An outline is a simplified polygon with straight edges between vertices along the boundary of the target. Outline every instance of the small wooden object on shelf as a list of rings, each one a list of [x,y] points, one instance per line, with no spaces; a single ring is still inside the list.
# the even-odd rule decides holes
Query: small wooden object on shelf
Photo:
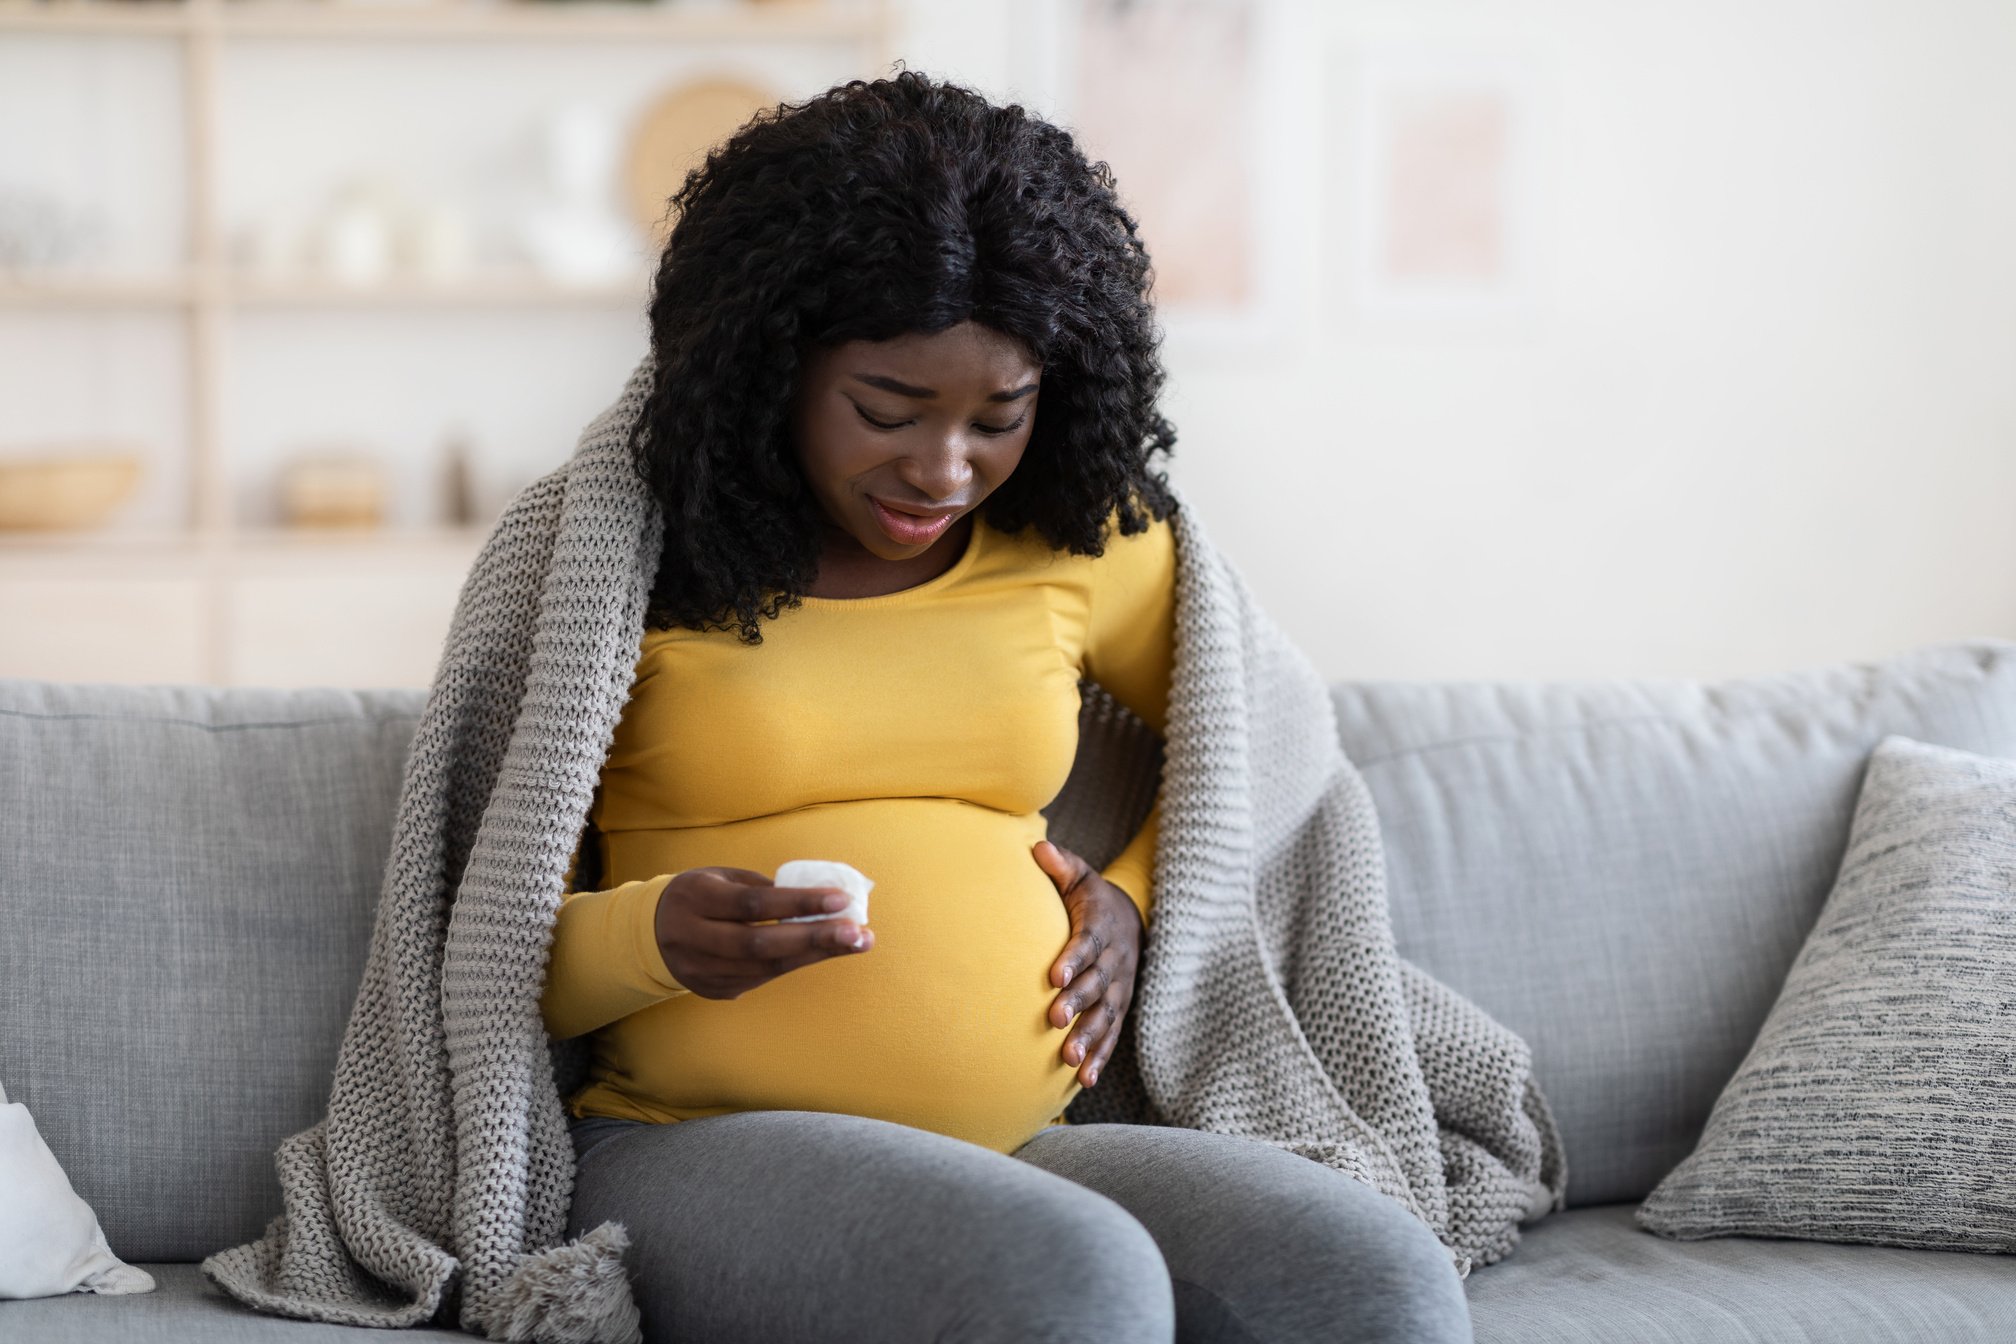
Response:
[[[444,440],[441,453],[441,499],[440,522],[450,528],[468,528],[478,521],[475,501],[474,454],[470,435],[466,430],[458,428],[450,432]]]
[[[660,94],[640,117],[632,134],[625,176],[626,192],[635,223],[649,237],[652,252],[662,251],[674,221],[670,216],[670,199],[711,150],[738,130],[758,110],[781,102],[781,93],[739,76],[713,75],[682,81]]]
[[[103,451],[109,445],[91,444],[101,451],[0,458],[0,529],[46,531],[76,530],[97,527],[131,495],[142,470],[143,457],[139,451]]]
[[[372,457],[359,453],[333,453],[295,459],[282,469],[282,518],[289,527],[326,528],[376,528],[382,523],[385,488],[382,468]]]

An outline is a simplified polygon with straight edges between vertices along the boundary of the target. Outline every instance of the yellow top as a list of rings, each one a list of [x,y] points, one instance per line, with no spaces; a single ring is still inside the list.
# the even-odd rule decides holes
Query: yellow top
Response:
[[[1059,993],[1048,977],[1071,932],[1060,893],[1030,853],[1077,753],[1078,677],[1088,674],[1159,733],[1164,733],[1174,634],[1175,542],[1167,519],[1131,537],[1110,528],[1105,553],[1096,559],[1054,549],[1032,528],[1008,537],[977,516],[959,561],[927,582],[893,593],[852,599],[811,597],[762,624],[763,643],[748,647],[727,631],[648,630],[589,816],[601,838],[603,890],[564,895],[541,1004],[548,1032],[558,1040],[593,1032],[591,1079],[568,1100],[568,1112],[667,1122],[750,1109],[824,1110],[876,1116],[1011,1152],[1061,1114],[1080,1086],[1047,1013]],[[869,877],[873,948],[796,968],[729,1001],[694,994],[674,980],[655,941],[656,903],[673,873],[718,864],[768,872],[797,857],[846,861]],[[1148,911],[1159,803],[1104,875]]]

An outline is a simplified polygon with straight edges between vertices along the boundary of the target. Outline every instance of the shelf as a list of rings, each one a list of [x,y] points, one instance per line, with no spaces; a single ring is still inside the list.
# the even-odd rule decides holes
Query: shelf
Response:
[[[21,0],[0,0],[0,32],[89,33],[140,35],[158,34],[177,35],[190,30],[189,4],[165,2],[129,3],[124,0],[63,0],[57,3],[25,3]]]
[[[269,552],[280,550],[293,551],[411,548],[474,548],[492,533],[494,522],[464,526],[438,525],[390,525],[378,528],[321,528],[267,527],[243,528],[232,534],[226,549]]]
[[[317,549],[352,550],[360,547],[477,545],[489,534],[495,523],[466,525],[390,525],[374,528],[251,526],[231,532],[207,532],[169,528],[105,528],[93,530],[0,530],[0,553],[23,554],[54,552],[73,554],[87,551],[114,554],[150,549],[195,551],[209,545],[225,550]]]
[[[421,566],[431,571],[443,564],[459,569],[471,564],[495,523],[468,526],[406,525],[367,529],[260,527],[224,533],[158,528],[113,528],[76,532],[0,531],[0,577],[154,579],[208,574],[220,579],[329,572],[352,573]]]
[[[651,275],[642,270],[629,279],[596,285],[571,285],[547,280],[534,273],[506,272],[438,282],[401,276],[381,284],[359,285],[307,277],[296,280],[231,277],[211,283],[211,292],[219,304],[244,308],[322,307],[353,308],[535,306],[556,305],[643,306],[649,293]],[[205,294],[204,287],[195,277],[133,278],[76,276],[32,280],[0,279],[0,309],[58,307],[108,308],[131,307],[171,307],[189,304]]]
[[[227,37],[372,39],[463,38],[707,41],[860,38],[875,34],[879,20],[871,6],[827,3],[823,0],[744,0],[730,4],[701,4],[680,0],[513,0],[498,3],[458,0],[436,3],[362,3],[325,0],[0,0],[0,32],[175,34],[206,28]]]
[[[624,281],[591,285],[562,284],[533,275],[509,274],[449,281],[397,278],[380,285],[354,285],[308,278],[294,281],[244,279],[231,281],[220,287],[220,300],[234,306],[263,308],[320,306],[345,307],[568,305],[621,305],[642,307],[649,293],[651,274],[641,271]]]
[[[188,303],[194,296],[195,285],[187,278],[101,277],[59,275],[28,280],[0,275],[0,309],[12,307],[99,307],[174,306]]]
[[[194,552],[201,543],[200,535],[189,531],[166,528],[105,528],[93,530],[52,530],[48,531],[0,529],[0,555],[59,553],[72,556],[83,552],[118,554],[154,549]]]

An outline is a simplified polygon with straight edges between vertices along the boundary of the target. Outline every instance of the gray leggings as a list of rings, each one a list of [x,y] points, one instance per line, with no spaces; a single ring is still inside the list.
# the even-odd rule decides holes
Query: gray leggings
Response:
[[[595,1117],[570,1121],[579,1163],[568,1236],[611,1219],[624,1223],[646,1344],[768,1344],[773,1341],[934,1342],[1268,1344],[1363,1341],[1466,1344],[1473,1339],[1465,1287],[1435,1233],[1393,1199],[1341,1172],[1260,1142],[1185,1128],[1098,1124],[1047,1127],[1010,1155],[941,1134],[861,1115],[801,1110],[753,1110],[665,1124]]]

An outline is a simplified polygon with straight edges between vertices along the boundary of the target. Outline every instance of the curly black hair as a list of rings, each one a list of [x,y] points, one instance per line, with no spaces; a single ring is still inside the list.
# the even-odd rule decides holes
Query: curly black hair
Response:
[[[1053,548],[1103,555],[1105,520],[1117,510],[1121,534],[1139,533],[1177,508],[1164,472],[1151,470],[1153,455],[1170,453],[1176,433],[1156,407],[1164,376],[1150,298],[1150,258],[1104,162],[1089,163],[1068,133],[1014,105],[995,107],[973,90],[903,69],[892,78],[848,81],[801,103],[766,107],[706,157],[668,202],[676,218],[658,263],[648,312],[657,377],[628,444],[637,469],[664,509],[665,541],[645,619],[647,628],[736,629],[745,644],[761,643],[758,621],[796,604],[817,573],[822,509],[802,475],[790,436],[795,384],[810,352],[829,345],[939,331],[970,319],[1020,341],[1043,368],[1037,414],[1022,461],[979,508],[987,523],[1011,535],[1032,524]]]

